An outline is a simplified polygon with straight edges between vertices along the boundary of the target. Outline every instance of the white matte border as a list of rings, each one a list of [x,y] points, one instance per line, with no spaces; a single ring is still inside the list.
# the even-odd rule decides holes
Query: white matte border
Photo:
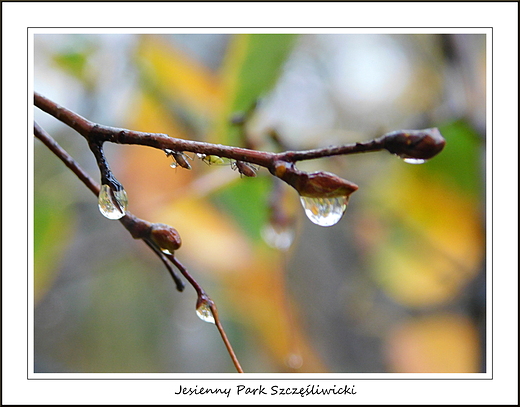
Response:
[[[296,2],[274,3],[211,2],[193,3],[4,3],[2,7],[3,74],[2,175],[3,202],[2,246],[3,404],[296,404],[517,404],[518,294],[518,229],[517,173],[518,167],[518,42],[518,3],[452,3],[374,2],[302,3]],[[353,32],[355,27],[372,27],[371,32],[391,32],[387,27],[397,27],[392,33],[482,32],[482,28],[493,28],[493,88],[488,80],[488,98],[493,97],[493,116],[488,116],[488,127],[493,123],[492,150],[488,148],[488,163],[494,163],[488,170],[488,208],[488,249],[488,270],[493,272],[493,309],[493,353],[488,352],[488,366],[493,366],[493,379],[467,380],[460,376],[429,380],[419,379],[417,375],[323,375],[321,381],[298,374],[299,380],[284,380],[273,375],[162,375],[143,380],[127,375],[123,381],[106,375],[57,375],[51,380],[27,380],[27,323],[28,301],[27,268],[33,254],[25,253],[32,243],[26,244],[31,228],[29,187],[20,181],[33,158],[27,148],[26,134],[30,95],[26,60],[28,27],[65,27],[66,32],[86,32],[80,27],[118,27],[122,31],[165,32],[164,27],[185,27],[186,32]],[[312,384],[335,389],[345,385],[355,386],[356,395],[316,396],[252,394],[254,389],[264,385],[264,392],[271,393],[271,386],[305,388]],[[175,395],[181,386],[230,389],[230,395]],[[250,394],[236,394],[241,384],[251,389]],[[163,379],[168,377],[199,379],[194,382]],[[93,32],[113,32],[104,28],[97,28]],[[199,28],[216,26],[237,28]],[[129,27],[163,27],[137,29]]]

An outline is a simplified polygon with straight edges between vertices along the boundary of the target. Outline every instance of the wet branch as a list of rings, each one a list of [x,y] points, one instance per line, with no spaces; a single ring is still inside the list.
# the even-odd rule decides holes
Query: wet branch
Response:
[[[247,176],[256,176],[256,166],[264,167],[273,175],[293,187],[307,204],[312,206],[312,213],[329,213],[330,205],[344,209],[350,195],[358,189],[358,185],[325,171],[308,173],[297,168],[295,162],[339,155],[347,155],[385,150],[411,162],[423,162],[437,155],[444,147],[445,141],[437,128],[418,130],[398,130],[369,141],[302,151],[266,152],[252,149],[173,138],[161,133],[147,133],[97,124],[35,92],[34,97],[35,106],[71,127],[85,138],[97,162],[101,175],[102,188],[92,180],[58,144],[35,122],[34,134],[77,175],[80,180],[96,195],[100,197],[100,208],[103,212],[101,203],[115,206],[117,216],[103,214],[111,219],[118,219],[135,239],[142,239],[165,264],[179,291],[183,290],[184,284],[172,268],[172,263],[197,292],[197,312],[201,318],[216,325],[238,372],[243,372],[223,329],[214,303],[173,254],[181,245],[181,240],[176,230],[168,225],[147,222],[138,218],[126,211],[126,192],[111,172],[102,148],[105,142],[146,146],[163,150],[167,156],[173,157],[177,165],[188,169],[192,168],[183,157],[185,152],[195,153],[206,159],[220,157],[232,160],[232,168]],[[242,125],[245,119],[233,120],[234,124]],[[325,223],[313,221],[323,226],[329,226],[335,223]],[[332,221],[337,222],[342,213]]]
[[[180,263],[178,259],[173,256],[168,256],[187,280],[191,283],[197,293],[198,297],[196,308],[207,307],[213,316],[214,322],[221,336],[223,341],[236,369],[240,373],[244,373],[242,368],[227,336],[219,318],[217,308],[213,300],[207,295],[203,289],[194,279],[189,273],[184,266]]]
[[[244,372],[222,326],[215,304],[188,271],[173,254],[174,250],[180,248],[180,238],[175,230],[168,225],[160,224],[153,224],[126,211],[126,215],[119,220],[135,239],[142,239],[161,260],[174,280],[178,291],[183,291],[185,285],[173,269],[171,263],[175,266],[194,288],[197,294],[197,309],[203,301],[207,303],[213,316],[214,321],[235,367],[240,374]],[[91,178],[67,152],[42,128],[34,121],[34,135],[58,157],[97,197],[100,192],[100,185]],[[164,252],[165,247],[170,251]]]
[[[92,179],[76,162],[52,137],[35,122],[34,123],[34,135],[56,155],[90,190],[97,196],[99,195],[100,188],[99,184]]]
[[[243,161],[264,167],[273,172],[277,162],[284,162],[293,163],[299,161],[321,158],[336,155],[345,155],[377,151],[386,149],[395,154],[399,154],[399,152],[390,151],[388,143],[390,133],[374,140],[318,149],[299,151],[288,151],[280,153],[275,153],[189,140],[179,139],[160,133],[148,133],[101,125],[93,122],[35,92],[34,97],[34,105],[77,131],[91,143],[97,143],[110,142],[120,144],[130,144],[147,146],[159,149],[180,152],[188,152],[223,157],[234,160]],[[422,132],[421,137],[431,132],[432,128],[423,130],[401,131],[399,132],[407,135],[413,132],[418,135]],[[436,136],[433,143],[439,147],[443,139]],[[434,149],[426,154],[431,157],[439,152]],[[431,158],[429,157],[415,157],[419,158]]]
[[[293,187],[303,196],[320,198],[324,197],[347,196],[359,188],[355,184],[327,172],[308,173],[300,171],[294,166],[294,162],[338,155],[345,155],[386,150],[402,158],[406,158],[425,160],[433,157],[443,149],[445,142],[437,128],[418,130],[398,130],[369,141],[303,151],[288,151],[280,153],[267,152],[244,148],[173,138],[161,133],[148,133],[101,125],[93,122],[35,92],[34,97],[34,105],[71,127],[85,137],[97,160],[102,179],[115,191],[120,190],[120,185],[110,172],[102,154],[102,144],[106,142],[147,146],[163,150],[168,154],[190,152],[207,156],[224,157],[235,161],[235,166],[243,175],[254,176],[256,172],[242,163],[258,165],[268,169],[271,174],[281,179]]]

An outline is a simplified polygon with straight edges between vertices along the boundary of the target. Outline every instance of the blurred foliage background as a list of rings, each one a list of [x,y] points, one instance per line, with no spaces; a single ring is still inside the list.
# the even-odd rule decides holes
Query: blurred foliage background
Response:
[[[50,35],[39,34],[34,37],[34,90],[98,123],[144,131],[165,133],[175,137],[270,150],[314,148],[366,140],[397,129],[439,127],[448,144],[442,154],[422,165],[410,165],[384,152],[321,159],[297,165],[304,170],[328,170],[359,185],[342,220],[334,227],[320,228],[306,219],[295,192],[284,184],[281,188],[264,169],[254,178],[243,178],[228,166],[207,165],[195,157],[191,171],[170,167],[171,160],[160,150],[136,146],[106,145],[107,156],[115,174],[129,195],[129,210],[142,219],[174,225],[184,242],[177,255],[217,304],[224,327],[246,372],[399,372],[485,372],[485,208],[486,49],[484,35],[421,35],[301,34]],[[141,242],[135,241],[118,222],[108,221],[98,212],[96,198],[36,139],[34,143],[34,372],[235,372],[215,326],[202,322],[195,314],[195,293],[189,285],[179,294],[160,260]],[[67,127],[35,108],[35,119],[97,180],[100,174],[83,138]],[[284,233],[295,238],[289,248],[271,248],[268,234],[273,206],[285,216]],[[230,122],[234,113],[247,111],[256,101],[256,108],[243,128]]]

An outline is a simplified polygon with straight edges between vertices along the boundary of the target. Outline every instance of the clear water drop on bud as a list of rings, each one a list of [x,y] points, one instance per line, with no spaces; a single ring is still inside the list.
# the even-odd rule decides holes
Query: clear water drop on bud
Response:
[[[113,220],[117,220],[125,216],[127,210],[128,202],[126,191],[123,189],[116,191],[111,188],[108,184],[102,184],[98,198],[98,206],[101,213],[107,218]]]
[[[299,193],[301,203],[308,218],[314,223],[321,226],[331,226],[336,224],[342,217],[347,206],[350,195],[358,189],[357,185],[347,180],[343,179],[332,173],[322,171],[318,172],[308,173],[300,171],[291,163],[279,162],[270,170],[273,174],[295,188]]]
[[[349,196],[325,197],[315,197],[299,196],[306,215],[312,222],[320,226],[327,227],[334,225],[340,221],[346,209],[349,200]]]
[[[211,308],[212,302],[213,301],[208,298],[199,298],[197,302],[196,311],[197,316],[202,320],[206,322],[215,324],[215,318],[213,314],[213,312]]]

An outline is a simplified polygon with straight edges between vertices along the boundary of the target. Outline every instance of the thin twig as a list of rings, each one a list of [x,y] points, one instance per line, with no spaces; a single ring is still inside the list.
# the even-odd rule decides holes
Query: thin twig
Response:
[[[216,306],[212,300],[210,307],[215,320],[215,324],[219,332],[231,358],[234,365],[236,369],[239,373],[244,373],[244,372],[232,347],[230,342],[227,337],[227,336],[218,316],[218,312],[217,311]]]
[[[335,156],[377,151],[385,149],[404,159],[430,159],[444,149],[445,141],[437,128],[418,130],[399,130],[365,142],[301,151],[289,151],[275,153],[209,143],[173,138],[161,133],[147,133],[101,125],[93,122],[35,92],[34,105],[74,129],[86,139],[97,160],[103,183],[108,183],[116,190],[122,187],[111,173],[104,157],[102,147],[104,142],[147,146],[174,153],[190,152],[210,156],[224,157],[235,161],[236,166],[243,175],[256,176],[255,170],[244,163],[253,164],[267,168],[272,174],[293,187],[303,196],[320,198],[341,196],[346,197],[358,189],[357,185],[327,172],[308,173],[298,170],[294,164],[299,161]],[[196,291],[199,299],[208,300],[218,328],[238,371],[242,370],[220,323],[215,305],[200,286],[173,254],[161,254],[147,238],[151,224],[135,217],[127,212],[120,220],[136,239],[143,239],[163,261],[165,256],[175,265]],[[44,132],[35,122],[35,134],[98,196],[100,188],[74,162],[62,148],[50,137],[46,137]],[[171,272],[178,289],[180,280]],[[241,120],[235,124],[244,124]]]
[[[232,347],[228,339],[224,329],[220,321],[215,303],[208,296],[203,289],[189,273],[187,270],[174,255],[166,255],[176,266],[183,275],[190,283],[194,288],[198,296],[198,302],[203,301],[208,303],[215,321],[215,324],[219,332],[236,369],[240,373],[244,373],[244,372]]]
[[[68,168],[72,170],[75,175],[97,196],[99,195],[100,185],[92,179],[62,147],[42,128],[35,122],[34,125],[34,135],[56,155]],[[178,290],[182,291],[184,287],[183,283],[166,260],[160,251],[156,250],[156,248],[144,238],[146,231],[151,227],[150,223],[136,217],[127,211],[125,216],[120,219],[120,223],[128,230],[135,239],[140,239],[144,240],[146,244],[152,248],[154,252],[166,266],[175,283]]]
[[[163,262],[174,281],[178,290],[183,292],[184,284],[176,274],[167,260],[171,261],[194,288],[197,294],[198,298],[203,298],[209,300],[211,310],[215,320],[215,324],[219,332],[236,369],[239,373],[243,372],[237,357],[228,339],[217,313],[215,304],[207,295],[203,289],[174,255],[165,255],[150,241],[147,234],[150,229],[152,224],[149,222],[138,218],[129,212],[126,212],[126,215],[120,219],[120,223],[128,230],[135,239],[142,239]],[[98,197],[100,190],[100,185],[93,180],[61,146],[42,128],[35,121],[34,126],[34,135],[39,139],[59,158],[63,161],[68,168],[72,170],[85,185]]]
[[[173,138],[161,133],[149,133],[101,125],[92,122],[74,112],[61,106],[36,92],[34,92],[34,102],[36,106],[73,128],[90,141],[95,140],[101,143],[105,141],[120,144],[142,145],[164,150],[170,150],[180,152],[186,151],[199,154],[214,155],[240,161],[244,161],[270,169],[274,167],[275,163],[280,161],[293,162],[321,158],[336,155],[344,155],[376,151],[384,148],[381,138],[362,143],[354,143],[341,146],[299,151],[289,151],[281,153],[275,153],[189,140]]]
[[[282,153],[278,153],[276,157],[279,161],[295,162],[339,155],[346,155],[379,151],[384,149],[384,137],[378,138],[364,142],[360,142],[338,146],[315,149],[300,151],[287,151]]]
[[[72,170],[75,175],[97,196],[99,195],[100,185],[91,178],[77,163],[50,135],[35,122],[34,123],[34,135],[56,155],[68,168]]]
[[[95,124],[67,109],[60,106],[35,92],[34,97],[35,105],[75,129],[86,138],[97,159],[102,175],[103,182],[107,181],[113,190],[120,190],[120,185],[110,172],[102,156],[102,146],[104,142],[149,146],[154,148],[181,153],[187,151],[208,156],[225,157],[234,160],[237,168],[243,167],[241,173],[250,176],[256,176],[256,170],[244,163],[253,164],[267,168],[271,174],[281,179],[294,188],[303,196],[320,198],[325,197],[347,196],[358,189],[357,185],[327,172],[308,173],[298,170],[294,164],[298,161],[334,156],[386,150],[404,159],[416,159],[425,160],[433,157],[444,148],[445,140],[436,128],[420,130],[399,130],[369,141],[304,151],[290,151],[275,153],[174,138],[158,133],[147,133]]]
[[[178,291],[181,292],[184,290],[185,286],[184,282],[183,282],[175,272],[168,261],[168,260],[163,253],[158,250],[154,244],[150,242],[146,239],[143,239],[146,244],[154,251],[161,260],[167,269],[175,283]]]

